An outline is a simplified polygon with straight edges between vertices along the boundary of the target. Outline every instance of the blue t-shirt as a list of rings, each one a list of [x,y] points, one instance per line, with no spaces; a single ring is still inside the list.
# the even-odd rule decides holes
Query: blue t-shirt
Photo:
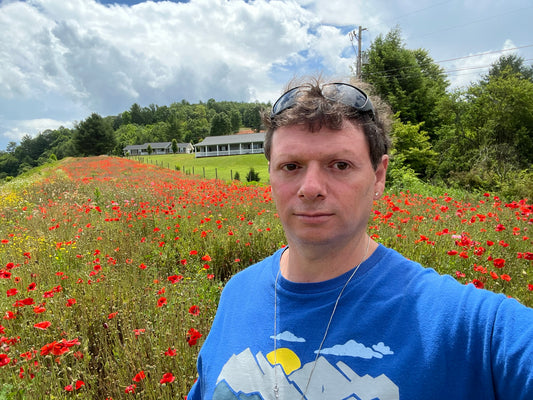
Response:
[[[214,323],[198,357],[198,378],[187,399],[276,399],[276,389],[280,399],[358,399],[371,400],[458,399],[481,400],[496,399],[533,400],[533,311],[514,300],[470,285],[462,285],[450,276],[443,276],[403,257],[399,253],[380,245],[376,251],[363,263],[342,294],[325,340],[317,357],[335,302],[352,271],[330,280],[317,283],[295,283],[278,276],[277,307],[274,313],[274,287],[280,264],[281,249],[271,256],[235,275],[224,288]]]

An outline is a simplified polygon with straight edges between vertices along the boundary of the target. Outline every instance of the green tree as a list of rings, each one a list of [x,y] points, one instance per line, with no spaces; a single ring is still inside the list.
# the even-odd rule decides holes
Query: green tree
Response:
[[[230,117],[225,113],[217,113],[211,121],[210,136],[217,136],[226,135],[232,132],[232,127]]]
[[[75,146],[80,155],[86,156],[106,154],[112,151],[115,146],[115,137],[112,127],[109,122],[104,120],[101,116],[94,112],[91,116],[77,125],[73,137]]]
[[[424,121],[424,127],[431,135],[436,127],[440,125],[439,115],[436,111],[438,104],[446,94],[447,82],[442,68],[433,62],[427,51],[423,49],[411,50],[406,48],[402,40],[400,30],[397,28],[392,30],[384,37],[380,34],[372,43],[368,52],[368,62],[362,66],[362,77],[364,81],[371,83],[379,96],[388,102],[395,113],[399,112],[402,121],[417,124]]]
[[[393,123],[391,135],[392,141],[392,146],[391,157],[395,159],[396,166],[402,165],[413,170],[419,177],[423,178],[427,176],[428,171],[434,170],[436,163],[437,152],[434,151],[430,142],[428,133],[421,129],[423,123],[413,124],[411,122],[403,123],[397,116]]]
[[[231,109],[229,116],[230,116],[231,126],[231,132],[235,133],[239,132],[240,128],[242,124],[242,118],[240,112],[237,110],[233,109],[232,111]]]
[[[255,132],[259,132],[261,128],[261,106],[258,104],[250,104],[245,111],[243,117],[243,125],[252,128]]]
[[[178,151],[178,144],[176,139],[172,139],[172,143],[171,146],[173,154],[176,154]]]

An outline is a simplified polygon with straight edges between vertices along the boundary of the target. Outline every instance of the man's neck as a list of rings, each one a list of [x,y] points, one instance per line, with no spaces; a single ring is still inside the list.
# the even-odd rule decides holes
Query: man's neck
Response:
[[[316,245],[311,248],[289,244],[289,248],[283,253],[280,262],[280,266],[283,277],[293,282],[299,282],[304,283],[325,281],[341,275],[357,266],[367,258],[374,252],[378,244],[365,235],[355,244],[338,248],[334,248],[322,249]]]

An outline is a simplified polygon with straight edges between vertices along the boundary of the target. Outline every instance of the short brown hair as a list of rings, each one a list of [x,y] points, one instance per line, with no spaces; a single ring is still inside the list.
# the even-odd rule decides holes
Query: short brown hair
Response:
[[[262,113],[263,121],[267,129],[264,145],[265,156],[269,161],[273,134],[279,127],[297,125],[305,125],[312,133],[324,127],[335,130],[342,130],[342,124],[346,120],[362,128],[369,147],[369,154],[373,168],[376,169],[381,161],[383,155],[388,153],[390,146],[390,138],[388,134],[390,123],[390,112],[387,106],[379,99],[370,96],[371,100],[374,105],[374,110],[373,114],[359,112],[353,107],[325,98],[322,92],[323,86],[332,82],[325,82],[320,78],[314,78],[302,83],[288,85],[287,90],[297,87],[302,88],[294,105],[280,113],[273,116],[270,111]],[[370,91],[365,86],[365,92]],[[358,87],[362,86],[359,82]]]

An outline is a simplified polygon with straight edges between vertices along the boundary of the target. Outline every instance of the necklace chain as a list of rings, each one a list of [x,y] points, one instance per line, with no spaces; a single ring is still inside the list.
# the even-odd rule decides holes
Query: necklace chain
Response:
[[[310,384],[314,372],[316,367],[319,356],[327,336],[332,321],[341,297],[346,288],[367,256],[370,243],[370,237],[368,237],[366,249],[364,254],[360,262],[355,268],[342,288],[336,300],[322,339],[319,348],[316,352],[316,356],[304,391],[301,398],[302,400],[304,399]],[[277,334],[278,336],[277,327],[277,289],[279,277],[281,274],[281,265],[276,276],[274,290],[274,368],[275,380],[274,391],[275,399],[279,399],[279,389],[277,381]]]

